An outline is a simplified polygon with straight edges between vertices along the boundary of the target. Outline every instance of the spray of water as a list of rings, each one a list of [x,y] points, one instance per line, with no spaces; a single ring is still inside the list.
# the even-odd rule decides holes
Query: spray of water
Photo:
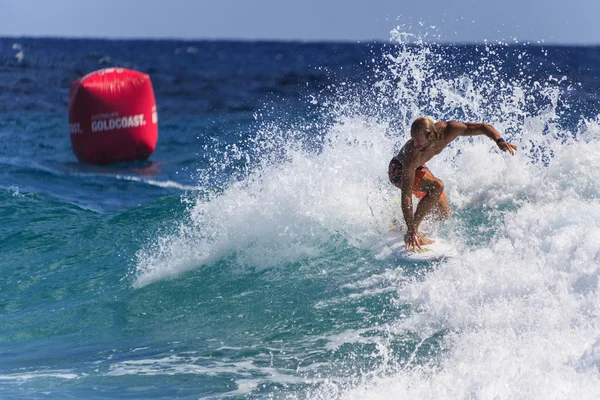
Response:
[[[546,81],[532,80],[531,76],[503,74],[500,55],[511,57],[522,51],[485,46],[471,71],[462,64],[460,77],[443,77],[424,60],[435,58],[443,64],[448,57],[444,52],[432,55],[431,46],[400,46],[400,53],[390,56],[392,76],[401,78],[382,81],[389,98],[411,106],[404,109],[407,121],[420,114],[492,122],[520,146],[520,153],[512,159],[492,151],[489,143],[478,139],[456,144],[430,165],[446,182],[454,207],[460,212],[472,213],[478,209],[489,215],[496,214],[491,240],[473,241],[463,249],[461,256],[442,264],[423,279],[410,279],[398,286],[398,304],[412,306],[412,314],[386,327],[392,334],[401,336],[414,331],[425,341],[444,332],[443,351],[419,365],[394,358],[373,377],[358,379],[352,384],[326,384],[309,397],[324,398],[332,394],[345,399],[426,398],[455,399],[496,399],[595,398],[600,394],[599,318],[600,314],[598,279],[600,272],[600,179],[595,172],[600,166],[598,117],[569,123],[562,120],[563,110],[571,106],[562,102],[561,95],[568,87],[566,78],[556,79],[549,75]],[[378,348],[382,358],[395,350],[382,340]],[[421,98],[410,97],[414,91],[426,94]],[[524,52],[516,58],[526,60],[530,53]]]
[[[457,217],[445,232],[461,250],[461,255],[432,269],[425,277],[403,279],[397,288],[398,304],[409,305],[412,312],[385,328],[397,336],[412,332],[424,340],[444,331],[443,350],[424,363],[399,362],[384,340],[377,347],[387,361],[377,373],[359,377],[353,382],[329,380],[307,396],[314,398],[381,399],[387,398],[492,399],[595,398],[600,394],[600,309],[598,281],[600,274],[600,186],[600,117],[566,120],[565,112],[574,106],[562,100],[571,83],[558,72],[539,71],[546,54],[542,47],[500,43],[467,47],[426,44],[395,31],[394,44],[375,70],[379,82],[373,87],[345,87],[328,94],[325,123],[308,122],[300,128],[268,123],[242,145],[231,145],[215,155],[210,176],[240,167],[237,177],[217,191],[189,200],[189,216],[174,231],[159,237],[155,244],[139,251],[135,287],[171,277],[233,255],[240,268],[270,268],[304,259],[319,259],[342,236],[345,245],[368,249],[376,243],[391,220],[399,211],[386,176],[387,162],[407,138],[406,129],[416,116],[427,115],[438,121],[451,119],[489,122],[520,148],[515,158],[499,152],[488,138],[461,138],[428,165],[444,182]],[[472,214],[482,215],[484,223],[467,223]]]

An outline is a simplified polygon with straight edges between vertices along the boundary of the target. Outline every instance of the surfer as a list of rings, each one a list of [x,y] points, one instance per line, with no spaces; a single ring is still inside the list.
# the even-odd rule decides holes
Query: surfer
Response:
[[[407,227],[407,232],[404,237],[406,248],[414,250],[424,245],[431,244],[432,240],[420,234],[418,230],[423,218],[429,215],[441,220],[450,218],[451,212],[444,189],[444,183],[433,175],[425,163],[438,154],[451,142],[459,136],[469,136],[484,135],[495,141],[500,150],[508,152],[513,155],[517,147],[505,141],[494,127],[488,124],[451,121],[434,123],[430,118],[420,117],[415,120],[411,126],[411,137],[389,164],[388,175],[391,182],[401,190],[401,208]],[[420,199],[413,215],[412,194]]]

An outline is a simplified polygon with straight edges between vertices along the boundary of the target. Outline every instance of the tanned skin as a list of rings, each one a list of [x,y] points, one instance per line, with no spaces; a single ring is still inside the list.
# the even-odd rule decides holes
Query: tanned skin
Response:
[[[483,123],[474,123],[451,121],[434,123],[437,134],[437,140],[434,132],[428,132],[424,129],[411,132],[411,137],[402,148],[396,158],[402,163],[401,196],[401,203],[402,211],[407,227],[407,232],[404,238],[407,249],[415,251],[423,245],[432,244],[432,240],[420,235],[418,229],[425,216],[431,214],[440,219],[448,219],[452,214],[446,198],[439,199],[445,187],[442,181],[430,174],[425,175],[420,183],[419,190],[427,194],[419,202],[416,210],[413,215],[413,206],[412,202],[413,186],[415,179],[415,170],[443,151],[446,146],[459,136],[473,136],[484,135],[495,141],[499,149],[512,155],[517,149],[516,145],[500,140],[501,136],[493,126]]]

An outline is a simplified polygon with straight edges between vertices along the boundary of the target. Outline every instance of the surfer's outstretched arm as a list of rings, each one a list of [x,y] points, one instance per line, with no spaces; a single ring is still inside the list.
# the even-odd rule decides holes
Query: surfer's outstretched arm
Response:
[[[455,121],[450,121],[444,123],[445,140],[449,143],[457,137],[460,136],[473,136],[484,135],[495,141],[500,150],[508,152],[513,156],[518,147],[505,141],[500,134],[492,125],[484,123],[459,122]]]

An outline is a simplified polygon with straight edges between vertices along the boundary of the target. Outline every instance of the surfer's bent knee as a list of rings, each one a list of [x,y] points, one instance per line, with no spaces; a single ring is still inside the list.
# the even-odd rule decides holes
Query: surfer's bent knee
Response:
[[[425,192],[431,196],[438,198],[442,198],[442,196],[444,192],[444,184],[441,180],[436,178],[431,178],[433,179],[428,179],[427,185],[425,188]]]

